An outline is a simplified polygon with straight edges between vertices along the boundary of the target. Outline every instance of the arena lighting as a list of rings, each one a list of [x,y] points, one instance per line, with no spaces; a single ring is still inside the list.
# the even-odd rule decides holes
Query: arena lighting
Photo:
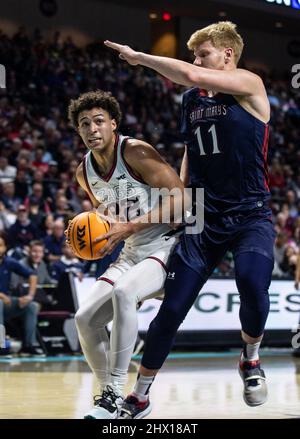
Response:
[[[162,19],[165,21],[170,21],[171,19],[172,18],[170,13],[166,12],[165,11],[162,15]]]
[[[288,7],[295,9],[299,9],[300,11],[300,0],[265,0],[265,2],[270,3],[271,3]]]

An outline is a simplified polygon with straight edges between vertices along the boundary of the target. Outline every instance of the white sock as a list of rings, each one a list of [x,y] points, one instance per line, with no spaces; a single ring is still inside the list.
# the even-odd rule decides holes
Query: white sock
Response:
[[[148,400],[149,396],[149,391],[152,384],[154,380],[155,376],[144,376],[139,374],[134,388],[133,394],[137,397],[139,401],[143,402]]]
[[[259,360],[259,350],[261,342],[261,341],[254,344],[244,343],[242,358],[242,360],[247,361],[254,361]]]
[[[127,381],[127,372],[123,372],[121,373],[115,371],[110,374],[110,383],[115,390],[122,395],[123,393],[123,389]]]
[[[102,394],[102,393],[105,388],[108,383],[109,385],[109,373],[108,373],[105,371],[100,370],[96,370],[96,376],[98,380],[100,390],[100,394]]]

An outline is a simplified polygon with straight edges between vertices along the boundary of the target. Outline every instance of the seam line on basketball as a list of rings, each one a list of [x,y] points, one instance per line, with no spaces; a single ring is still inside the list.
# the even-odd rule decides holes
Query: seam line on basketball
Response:
[[[105,221],[103,221],[105,227],[106,233],[110,230],[109,229],[107,225],[107,222]]]

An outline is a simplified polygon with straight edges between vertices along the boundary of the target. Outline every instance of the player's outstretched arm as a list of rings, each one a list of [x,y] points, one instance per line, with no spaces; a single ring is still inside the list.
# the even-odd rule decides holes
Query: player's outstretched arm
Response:
[[[264,91],[264,86],[262,81],[258,75],[243,69],[223,70],[219,70],[204,68],[179,60],[171,58],[151,55],[135,51],[128,46],[119,44],[106,40],[103,44],[119,52],[119,57],[132,65],[142,65],[151,68],[172,81],[176,83],[190,87],[197,86],[206,90],[211,90],[236,95],[250,96],[255,95],[260,91]]]

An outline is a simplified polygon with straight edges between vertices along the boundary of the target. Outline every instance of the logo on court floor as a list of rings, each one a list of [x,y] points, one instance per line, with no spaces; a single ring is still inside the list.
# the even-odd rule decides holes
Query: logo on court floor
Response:
[[[299,349],[300,347],[300,325],[297,325],[299,326],[291,331],[291,332],[296,333],[292,338],[291,342],[293,349]]]

